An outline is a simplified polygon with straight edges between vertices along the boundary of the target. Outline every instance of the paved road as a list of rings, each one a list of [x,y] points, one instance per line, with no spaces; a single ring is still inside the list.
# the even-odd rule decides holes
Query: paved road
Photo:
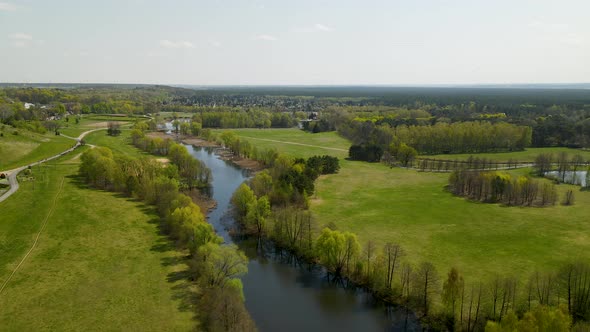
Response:
[[[35,166],[60,157],[68,153],[73,151],[81,145],[81,140],[88,134],[96,131],[103,130],[106,128],[99,128],[84,132],[76,138],[64,135],[63,136],[77,141],[73,147],[53,156],[47,158],[18,168],[6,171],[0,171],[0,173],[7,174],[10,189],[3,194],[0,198],[0,202],[2,202],[12,195],[19,189],[19,185],[17,180],[17,176],[20,172],[29,167]]]

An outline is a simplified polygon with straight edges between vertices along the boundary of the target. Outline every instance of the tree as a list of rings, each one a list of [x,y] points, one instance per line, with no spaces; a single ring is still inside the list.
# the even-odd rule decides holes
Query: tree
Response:
[[[252,204],[256,202],[256,197],[254,193],[250,187],[246,183],[242,183],[234,193],[232,197],[231,202],[235,209],[236,215],[239,221],[244,221]]]
[[[176,208],[170,215],[168,218],[168,223],[172,237],[179,241],[182,245],[186,245],[194,237],[194,230],[197,224],[205,222],[204,217],[201,212],[199,207],[196,204],[192,203],[190,205],[183,207]]]
[[[457,310],[457,304],[463,291],[464,287],[464,281],[458,270],[453,266],[448,273],[447,278],[443,285],[442,298],[444,304],[448,313],[455,319]]]
[[[250,186],[256,196],[260,197],[266,195],[267,196],[271,194],[273,187],[273,180],[268,170],[264,170],[257,173],[250,181]]]
[[[553,155],[550,153],[543,153],[536,156],[534,163],[534,167],[538,176],[543,176],[548,172],[551,170]]]
[[[116,136],[120,135],[121,132],[119,123],[114,121],[110,121],[109,123],[108,121],[108,126],[107,131],[108,135],[112,136]]]
[[[256,229],[257,234],[262,234],[264,230],[266,223],[266,219],[270,216],[271,212],[270,203],[267,196],[263,196],[258,199],[253,200],[252,202],[248,204],[248,211],[245,219],[248,226]]]
[[[248,312],[244,306],[242,286],[240,279],[234,279],[225,287],[220,289],[216,288],[206,290],[202,298],[200,312],[207,313],[206,324],[207,330],[212,331],[251,332],[256,331],[254,323],[250,317]]]
[[[394,156],[397,161],[404,167],[406,167],[411,163],[412,163],[415,158],[418,154],[418,152],[413,148],[409,146],[405,143],[401,143],[400,145],[395,148],[393,156]]]
[[[438,289],[439,279],[436,269],[432,263],[428,262],[423,262],[415,273],[415,289],[414,289],[416,298],[419,299],[419,304],[424,314],[424,316],[428,316],[430,308],[432,304],[432,296],[436,293]]]
[[[560,308],[551,308],[542,305],[537,307],[533,310],[525,313],[520,321],[512,311],[504,317],[500,323],[488,321],[485,327],[485,332],[502,332],[525,331],[552,332],[565,332],[570,331],[571,323],[571,318]]]
[[[565,178],[570,168],[569,157],[567,153],[565,152],[560,152],[557,157],[558,174],[561,176],[561,182],[565,182]]]
[[[366,245],[364,251],[366,270],[366,274],[365,278],[367,283],[371,285],[373,280],[372,276],[371,263],[373,261],[375,253],[376,247],[375,243],[371,240],[369,240]]]
[[[248,272],[247,271],[248,260],[244,253],[238,250],[237,246],[233,245],[220,245],[213,243],[207,243],[199,247],[196,254],[193,259],[192,264],[193,271],[198,271],[199,279],[201,284],[206,287],[216,287],[223,288],[227,286],[231,286],[231,280],[236,279]]]
[[[339,277],[344,271],[349,269],[350,263],[351,261],[355,260],[360,252],[360,246],[357,240],[356,235],[349,232],[341,232],[327,228],[324,228],[316,242],[316,251],[320,260],[329,270],[334,272]]]
[[[573,318],[574,322],[590,319],[590,266],[584,262],[573,262],[565,265],[560,269],[557,275],[557,281],[559,292],[567,302],[567,308],[569,313]]]
[[[562,205],[569,206],[574,205],[575,200],[574,193],[572,190],[568,190],[565,195]]]
[[[386,278],[385,282],[387,289],[391,291],[393,286],[393,278],[396,266],[396,262],[397,264],[399,259],[403,254],[403,252],[401,248],[398,244],[388,243],[384,246],[384,253],[383,253],[386,266]]]

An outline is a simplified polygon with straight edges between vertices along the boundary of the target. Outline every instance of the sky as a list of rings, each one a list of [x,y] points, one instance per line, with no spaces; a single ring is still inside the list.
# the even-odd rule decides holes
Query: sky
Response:
[[[361,1],[277,0],[0,0],[0,82],[45,83],[128,83],[218,85],[412,85],[459,84],[571,83],[590,82],[590,1],[586,0],[365,0]]]

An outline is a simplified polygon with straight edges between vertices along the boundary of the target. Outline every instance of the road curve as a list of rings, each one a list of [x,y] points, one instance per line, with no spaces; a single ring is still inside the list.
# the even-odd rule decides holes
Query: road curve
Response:
[[[0,198],[0,203],[5,200],[13,194],[19,189],[19,185],[17,180],[17,176],[20,172],[29,167],[35,166],[60,157],[68,153],[73,151],[80,146],[83,138],[89,133],[97,131],[107,129],[105,128],[99,128],[97,129],[89,130],[82,133],[76,138],[64,135],[61,135],[71,139],[76,140],[76,144],[72,147],[60,153],[42,160],[14,169],[6,171],[0,171],[0,173],[7,174],[8,181],[11,188],[3,194]]]

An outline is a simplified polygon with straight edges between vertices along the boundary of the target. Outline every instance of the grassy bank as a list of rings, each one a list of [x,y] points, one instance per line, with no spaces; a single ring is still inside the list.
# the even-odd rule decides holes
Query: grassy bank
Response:
[[[31,246],[44,221],[46,225],[36,246],[0,294],[0,326],[6,331],[55,330],[65,331],[94,330],[120,330],[165,331],[192,330],[195,326],[194,311],[187,296],[187,284],[183,276],[186,266],[180,262],[182,258],[159,232],[156,215],[152,208],[113,193],[88,189],[77,179],[78,161],[73,153],[53,164],[34,168],[36,182],[22,182],[20,190],[1,205],[0,226],[0,284],[5,281]]]

